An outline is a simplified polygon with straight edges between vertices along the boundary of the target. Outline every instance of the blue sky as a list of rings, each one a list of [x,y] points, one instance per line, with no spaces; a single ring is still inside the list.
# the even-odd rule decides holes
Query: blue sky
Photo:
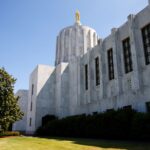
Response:
[[[126,20],[128,15],[132,13],[134,14],[138,12],[144,8],[147,4],[149,0],[0,0],[0,67],[5,67],[5,69],[17,79],[15,86],[15,92],[19,89],[28,89],[29,77],[30,74],[37,64],[43,64],[54,65],[55,57],[56,37],[61,29],[69,25],[73,25],[75,21],[74,16],[77,9],[80,11],[81,17],[81,23],[89,26],[95,29],[100,37],[103,38],[109,35],[112,27],[118,27],[123,24]]]

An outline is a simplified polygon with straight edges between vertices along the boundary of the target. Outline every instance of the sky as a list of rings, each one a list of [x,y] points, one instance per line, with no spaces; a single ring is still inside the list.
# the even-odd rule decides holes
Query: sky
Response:
[[[56,42],[56,38],[60,30],[65,27],[75,24],[75,14],[76,10],[80,10],[81,20],[81,24],[89,26],[95,29],[100,37],[103,38],[107,37],[113,27],[119,27],[126,21],[129,14],[136,14],[141,10],[148,5],[148,0],[0,0],[0,67],[4,67],[8,73],[14,76],[17,80],[15,86],[15,92],[20,89],[28,89],[29,83],[29,77],[34,68],[39,64],[44,64],[54,66],[55,58]]]

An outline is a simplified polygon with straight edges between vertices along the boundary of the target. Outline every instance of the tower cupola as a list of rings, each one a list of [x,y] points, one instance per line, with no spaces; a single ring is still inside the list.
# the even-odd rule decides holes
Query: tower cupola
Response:
[[[75,16],[75,24],[72,26],[67,27],[61,30],[58,35],[57,37],[56,48],[56,56],[55,65],[57,65],[61,63],[62,62],[68,62],[75,57],[82,56],[86,53],[93,47],[97,45],[98,40],[98,36],[95,30],[87,26],[81,25],[80,18],[80,12],[78,11],[76,11]]]

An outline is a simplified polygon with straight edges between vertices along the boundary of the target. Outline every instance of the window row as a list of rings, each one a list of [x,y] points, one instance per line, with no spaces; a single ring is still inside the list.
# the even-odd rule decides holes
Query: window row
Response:
[[[150,102],[146,102],[145,105],[146,108],[146,112],[150,113]],[[132,106],[133,105],[126,105],[128,106],[124,106],[123,109],[130,110],[128,109],[133,109]],[[107,109],[107,112],[115,110],[113,108],[111,109]]]
[[[145,61],[146,65],[150,64],[150,24],[149,24],[143,28],[142,31],[143,42],[145,57]]]
[[[124,60],[125,72],[126,73],[128,73],[132,71],[133,70],[132,67],[131,51],[130,46],[130,39],[128,38],[124,40],[123,43]],[[113,49],[112,48],[108,50],[107,53],[108,66],[108,70],[109,80],[113,80],[115,78],[114,71],[113,53]],[[100,83],[100,68],[99,57],[96,57],[95,60],[95,73],[96,85],[97,87]],[[85,89],[88,90],[88,66],[86,63],[85,68]]]
[[[132,55],[131,50],[130,38],[128,37],[122,41],[123,52],[124,66],[125,72],[126,74],[133,71]],[[146,65],[150,64],[150,24],[149,24],[143,28],[142,28],[141,32],[142,31],[143,44],[145,57],[145,63]],[[113,50],[112,48],[107,51],[108,68],[108,74],[109,80],[113,80],[115,77],[114,69],[113,54]],[[99,57],[96,57],[95,60],[95,73],[96,85],[97,87],[100,83],[100,66]],[[86,63],[85,68],[85,89],[88,90],[88,66]]]

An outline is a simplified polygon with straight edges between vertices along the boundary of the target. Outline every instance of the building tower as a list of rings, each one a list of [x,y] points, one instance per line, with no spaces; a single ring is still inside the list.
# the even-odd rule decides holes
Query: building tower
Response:
[[[98,36],[95,30],[89,27],[82,25],[80,21],[80,15],[79,11],[76,11],[75,18],[75,22],[73,26],[70,26],[65,28],[60,31],[58,37],[57,35],[56,54],[56,58],[55,65],[57,65],[61,63],[62,62],[68,62],[72,59],[77,56],[82,56],[91,48],[97,45],[98,40]]]

